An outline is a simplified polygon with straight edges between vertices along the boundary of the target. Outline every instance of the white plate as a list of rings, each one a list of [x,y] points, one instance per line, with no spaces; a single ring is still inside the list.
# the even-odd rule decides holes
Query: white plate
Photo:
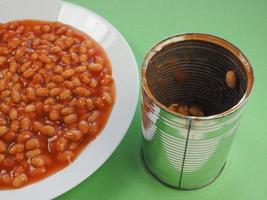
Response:
[[[0,200],[25,199],[51,199],[69,190],[87,178],[101,166],[108,158],[120,143],[127,131],[135,112],[138,100],[139,84],[138,68],[133,54],[127,42],[122,36],[111,24],[101,17],[90,11],[70,3],[52,0],[2,0],[0,3],[0,22],[5,22],[17,19],[34,19],[58,21],[71,25],[87,33],[99,43],[100,43],[107,53],[112,65],[113,75],[116,85],[116,101],[112,112],[107,124],[102,132],[94,141],[90,143],[71,165],[55,174],[43,180],[20,189],[12,190],[4,190],[0,191]]]

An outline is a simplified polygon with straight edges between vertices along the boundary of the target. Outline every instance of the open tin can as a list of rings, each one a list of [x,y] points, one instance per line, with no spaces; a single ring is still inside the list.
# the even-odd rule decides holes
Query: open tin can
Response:
[[[195,33],[190,33],[170,37],[156,44],[147,54],[144,60],[142,68],[142,130],[143,134],[142,153],[145,165],[150,172],[162,182],[177,189],[196,189],[207,185],[213,181],[221,172],[224,167],[234,136],[239,124],[239,120],[246,102],[251,92],[254,80],[253,73],[250,63],[240,50],[230,43],[220,38],[211,35]],[[206,116],[200,117],[183,115],[169,110],[167,106],[175,102],[182,102],[188,105],[198,104],[204,111]],[[229,70],[234,71],[237,81],[234,88],[227,87],[226,79],[226,74]]]

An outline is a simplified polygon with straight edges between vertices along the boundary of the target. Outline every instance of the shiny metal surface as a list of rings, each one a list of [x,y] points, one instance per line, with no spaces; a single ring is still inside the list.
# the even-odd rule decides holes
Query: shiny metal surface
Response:
[[[160,180],[166,184],[181,189],[194,189],[202,187],[213,181],[221,171],[225,163],[236,131],[239,125],[239,120],[242,113],[243,107],[251,91],[253,84],[253,73],[250,64],[242,53],[234,46],[222,39],[213,36],[202,34],[185,34],[168,38],[157,44],[149,51],[144,61],[142,71],[142,119],[143,141],[142,150],[145,164],[150,171]],[[206,115],[205,117],[184,116],[167,109],[167,106],[176,102],[182,102],[191,105],[196,104],[200,105]],[[228,70],[234,70],[238,79],[238,83],[235,89],[229,89],[225,83],[225,75]]]

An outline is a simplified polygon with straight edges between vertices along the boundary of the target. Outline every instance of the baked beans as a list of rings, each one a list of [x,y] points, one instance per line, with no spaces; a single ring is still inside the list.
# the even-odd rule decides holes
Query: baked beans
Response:
[[[111,111],[115,98],[114,82],[112,77],[110,63],[103,49],[90,37],[74,28],[58,22],[51,22],[28,20],[14,21],[4,24],[0,24],[0,189],[18,188],[39,180],[63,168],[72,162],[89,142],[95,138],[105,125]],[[190,108],[190,112],[200,112],[195,108]]]

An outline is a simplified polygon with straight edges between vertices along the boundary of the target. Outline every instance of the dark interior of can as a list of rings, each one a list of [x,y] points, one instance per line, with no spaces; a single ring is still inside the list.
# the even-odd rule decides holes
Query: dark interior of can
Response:
[[[208,42],[196,40],[189,40],[170,44],[166,46],[154,55],[148,64],[146,74],[148,86],[152,94],[158,101],[167,106],[173,103],[183,103],[189,106],[196,105],[200,107],[207,117],[208,116],[218,114],[223,112],[229,109],[238,103],[245,93],[247,85],[247,78],[244,68],[239,60],[230,52],[226,49],[216,44]],[[233,88],[228,87],[226,83],[226,72],[233,69],[237,78],[237,85]]]

